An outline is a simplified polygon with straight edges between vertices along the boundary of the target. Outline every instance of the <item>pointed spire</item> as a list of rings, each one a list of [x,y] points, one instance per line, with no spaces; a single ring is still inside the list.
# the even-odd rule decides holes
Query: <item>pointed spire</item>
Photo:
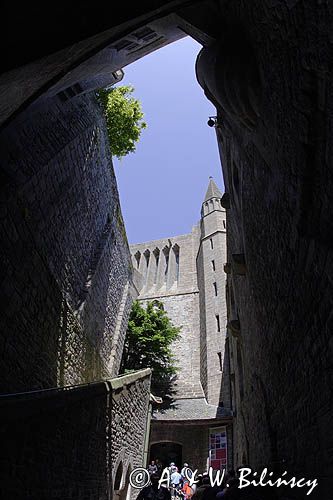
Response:
[[[209,183],[206,194],[204,199],[204,203],[205,202],[212,198],[221,198],[222,196],[222,194],[215,183],[212,177],[210,175],[209,180],[210,178]]]

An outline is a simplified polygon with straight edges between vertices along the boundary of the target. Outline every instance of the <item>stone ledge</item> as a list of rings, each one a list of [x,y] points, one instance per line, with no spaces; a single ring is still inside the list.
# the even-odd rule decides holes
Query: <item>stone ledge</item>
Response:
[[[5,420],[9,419],[14,415],[19,414],[23,417],[35,413],[42,408],[43,410],[50,409],[54,411],[80,400],[89,397],[95,397],[99,395],[118,390],[118,391],[140,380],[147,378],[151,376],[151,368],[142,370],[119,377],[113,379],[59,388],[53,388],[17,393],[0,395],[1,420]]]
[[[120,376],[109,381],[110,386],[114,390],[122,388],[122,387],[130,385],[136,382],[141,379],[147,378],[151,376],[152,370],[149,368],[127,374]]]

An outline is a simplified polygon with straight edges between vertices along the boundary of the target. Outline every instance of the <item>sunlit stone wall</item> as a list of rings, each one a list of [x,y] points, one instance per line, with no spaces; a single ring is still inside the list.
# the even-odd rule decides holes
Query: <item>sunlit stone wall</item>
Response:
[[[2,393],[94,381],[117,373],[129,310],[135,291],[131,283],[132,266],[119,204],[118,193],[101,110],[92,94],[62,102],[55,97],[24,113],[1,134],[0,159],[4,169],[0,194],[1,218],[1,259],[4,269],[0,294],[0,301],[3,312],[1,316],[1,366],[0,389]],[[117,346],[112,342],[117,337]]]

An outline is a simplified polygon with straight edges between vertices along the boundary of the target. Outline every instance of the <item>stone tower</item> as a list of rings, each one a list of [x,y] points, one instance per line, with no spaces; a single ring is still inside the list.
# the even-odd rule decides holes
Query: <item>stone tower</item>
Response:
[[[224,352],[227,316],[225,296],[225,275],[223,267],[226,260],[226,214],[221,204],[222,194],[211,177],[209,184],[202,206],[200,227],[201,231],[200,242],[197,259],[197,269],[200,304],[200,379],[208,403],[219,406],[228,405],[228,394],[223,394],[222,375],[224,359]]]
[[[152,421],[151,443],[151,459],[159,458],[166,463],[173,461],[181,465],[181,456],[198,469],[204,469],[208,462],[215,468],[225,467],[227,463],[231,466],[231,454],[226,452],[231,444],[231,419],[228,374],[228,355],[225,356],[226,322],[225,284],[226,278],[223,268],[226,258],[226,215],[221,203],[222,194],[211,178],[202,206],[200,222],[194,226],[190,234],[177,236],[131,245],[131,251],[134,267],[141,276],[141,287],[138,299],[143,303],[157,299],[163,303],[164,308],[173,324],[181,327],[180,339],[173,343],[172,349],[179,369],[174,386],[173,400],[168,408],[155,409]],[[196,441],[196,447],[191,446]]]

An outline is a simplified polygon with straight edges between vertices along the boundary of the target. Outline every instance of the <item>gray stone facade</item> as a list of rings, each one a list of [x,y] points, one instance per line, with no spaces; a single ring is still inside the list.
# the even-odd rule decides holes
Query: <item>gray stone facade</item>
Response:
[[[221,205],[221,194],[213,180],[210,180],[202,208],[200,221],[189,234],[136,244],[130,246],[133,265],[142,276],[142,286],[138,299],[143,303],[157,299],[162,302],[169,318],[175,326],[181,327],[180,338],[172,344],[172,349],[178,369],[177,378],[173,385],[175,401],[169,410],[156,410],[153,416],[152,437],[154,442],[172,440],[172,427],[183,422],[184,429],[195,420],[200,421],[199,430],[204,434],[201,457],[193,456],[193,465],[206,466],[209,452],[208,421],[214,427],[218,422],[230,425],[230,400],[229,393],[228,364],[225,359],[226,321],[225,283],[226,277],[223,268],[226,257],[226,226],[225,211]],[[195,440],[195,428],[186,430]],[[184,441],[177,441],[183,443],[183,453],[189,453]]]
[[[131,246],[132,261],[134,266],[138,269],[142,276],[143,287],[140,291],[139,299],[145,302],[157,299],[162,301],[169,317],[176,326],[181,326],[180,339],[174,343],[173,348],[177,366],[181,368],[177,380],[177,396],[182,397],[204,397],[200,381],[200,335],[199,293],[195,268],[196,255],[199,243],[199,232],[198,227],[194,227],[192,232],[188,235],[183,235],[173,238],[157,240]]]

